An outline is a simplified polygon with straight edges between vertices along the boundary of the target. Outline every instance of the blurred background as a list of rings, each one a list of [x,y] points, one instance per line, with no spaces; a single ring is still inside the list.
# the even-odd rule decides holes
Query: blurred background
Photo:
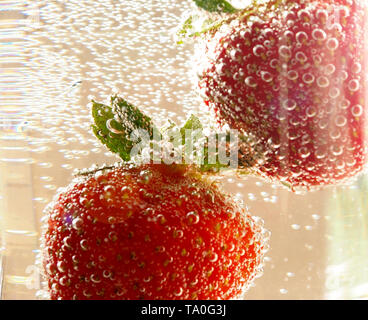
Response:
[[[94,164],[113,163],[118,159],[99,144],[89,129],[91,119],[88,104],[92,98],[102,102],[107,101],[112,93],[119,93],[132,103],[140,106],[159,123],[169,118],[181,124],[191,113],[196,113],[205,123],[208,116],[193,90],[191,61],[194,44],[177,45],[174,38],[177,27],[191,10],[191,2],[175,0],[102,0],[98,1],[78,0],[47,0],[29,1],[1,0],[0,5],[0,298],[5,299],[38,299],[41,288],[41,279],[35,262],[39,247],[40,228],[43,209],[58,189],[71,181],[73,170]],[[256,178],[223,177],[224,189],[243,201],[253,215],[262,217],[272,234],[263,275],[247,293],[243,299],[368,299],[368,207],[367,202],[368,178],[362,174],[352,185],[328,188],[320,191],[294,193]],[[232,1],[243,4],[248,1]]]

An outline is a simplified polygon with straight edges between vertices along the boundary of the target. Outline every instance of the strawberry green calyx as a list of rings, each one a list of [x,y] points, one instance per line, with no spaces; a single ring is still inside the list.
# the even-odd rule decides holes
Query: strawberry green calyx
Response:
[[[260,12],[270,8],[271,2],[274,7],[278,6],[278,1],[286,1],[284,0],[277,0],[264,3],[264,1],[254,0],[251,5],[246,6],[245,8],[222,11],[213,9],[218,1],[214,0],[215,1],[197,1],[201,3],[206,3],[206,5],[202,4],[201,6],[197,4],[198,7],[206,10],[209,14],[203,14],[204,11],[190,15],[179,27],[177,34],[177,44],[183,44],[187,40],[215,33],[219,28],[225,24],[230,24],[235,19],[245,19],[258,11]]]
[[[199,167],[200,171],[209,173],[214,172],[218,172],[219,170],[227,168],[230,164],[222,164],[217,154],[210,154],[215,150],[210,150],[211,148],[209,145],[209,137],[204,136],[203,131],[204,129],[199,119],[195,116],[191,115],[180,131],[184,148],[189,148],[186,138],[186,134],[189,130],[196,133],[193,138],[193,141],[190,142],[190,146],[193,144],[202,144],[203,148],[202,153],[198,154],[195,150],[193,155],[198,157],[202,156],[203,160],[201,162]],[[220,137],[216,133],[212,140],[216,141],[216,145],[220,141]],[[230,144],[230,138],[227,133],[224,137],[225,143]],[[215,160],[211,159],[211,157],[215,156]],[[215,153],[219,151],[216,149]],[[187,151],[187,149],[184,150]]]
[[[215,19],[211,18],[203,17],[199,15],[190,15],[179,28],[177,35],[178,41],[177,39],[177,44],[183,44],[185,41],[185,39],[198,37],[209,32],[217,30],[222,24],[228,21],[228,19]],[[200,25],[200,27],[196,29],[195,25]]]
[[[240,11],[239,9],[235,8],[228,2],[224,0],[194,0],[197,7],[213,15],[209,16],[204,16],[202,13],[190,15],[181,25],[177,33],[178,39],[177,44],[181,44],[184,43],[184,39],[197,37],[201,35],[216,29],[226,21],[227,21],[230,16]],[[225,18],[218,14],[225,14]]]
[[[222,0],[194,0],[195,3],[198,7],[203,9],[209,12],[226,13],[234,13],[238,11],[238,9],[234,8],[228,1]]]
[[[92,100],[93,131],[97,138],[112,152],[118,155],[125,162],[145,161],[152,163],[195,165],[203,173],[216,173],[224,169],[239,169],[246,173],[256,164],[255,156],[247,150],[238,149],[238,144],[247,145],[247,138],[232,131],[224,132],[218,132],[209,128],[204,128],[198,117],[191,115],[182,127],[178,127],[175,123],[169,120],[168,126],[158,129],[154,124],[152,120],[137,108],[120,97],[114,95],[109,106]]]
[[[96,137],[111,151],[117,154],[125,161],[130,161],[130,152],[133,146],[133,142],[129,139],[134,130],[139,129],[146,130],[151,137],[154,129],[155,129],[151,119],[145,115],[137,108],[120,97],[115,95],[111,97],[111,106],[92,101],[92,115],[94,122],[92,129]]]
[[[236,8],[227,1],[223,0],[193,0],[198,7],[208,12],[213,13],[224,13],[231,14],[241,12],[244,8]],[[276,8],[282,4],[295,2],[295,0],[252,0],[248,7],[258,7],[264,4],[269,8]],[[308,0],[298,0],[302,2],[305,1],[310,1]]]

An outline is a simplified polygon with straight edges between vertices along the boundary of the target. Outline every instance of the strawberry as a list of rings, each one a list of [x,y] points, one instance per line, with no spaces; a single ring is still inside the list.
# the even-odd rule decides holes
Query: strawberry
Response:
[[[118,96],[112,96],[110,105],[92,102],[93,131],[97,138],[111,151],[119,155],[123,161],[112,166],[96,167],[78,172],[75,181],[59,192],[45,210],[46,214],[43,238],[43,268],[51,299],[226,299],[239,298],[253,282],[256,277],[261,275],[264,254],[267,250],[269,233],[263,228],[261,219],[252,216],[238,205],[232,197],[222,192],[210,175],[203,174],[226,165],[220,163],[211,163],[207,160],[200,165],[192,164],[137,162],[140,158],[133,154],[137,141],[134,137],[135,130],[141,129],[151,138],[157,135],[158,129],[149,117],[145,115],[137,108]],[[187,130],[203,130],[202,125],[196,117],[192,115],[181,129],[177,128],[180,135]],[[186,142],[183,136],[179,141]],[[175,128],[172,122],[170,128]]]
[[[125,163],[110,168],[100,169],[81,175],[70,185],[59,193],[47,208],[47,222],[43,239],[43,263],[51,299],[229,299],[239,297],[261,271],[267,235],[260,222],[238,206],[230,196],[223,194],[217,186],[201,175],[194,167],[182,165],[147,164],[138,166],[130,163]]]
[[[367,159],[367,146],[365,141],[366,113],[367,64],[365,35],[367,31],[367,2],[363,0],[269,0],[266,4],[240,10],[208,31],[204,39],[199,46],[197,68],[199,90],[205,102],[214,113],[221,126],[226,124],[248,136],[252,142],[247,146],[260,156],[253,169],[260,175],[268,179],[281,181],[294,187],[301,186],[309,187],[330,185],[345,181],[362,171]]]

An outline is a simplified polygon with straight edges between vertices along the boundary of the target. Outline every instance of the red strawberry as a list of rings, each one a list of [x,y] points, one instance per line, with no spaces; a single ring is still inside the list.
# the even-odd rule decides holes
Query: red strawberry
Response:
[[[205,101],[215,113],[220,123],[241,131],[252,138],[252,147],[262,156],[255,169],[264,177],[280,180],[295,186],[317,186],[334,184],[345,180],[361,172],[367,159],[367,148],[365,140],[366,115],[367,51],[367,2],[363,0],[313,0],[309,1],[293,0],[274,0],[250,13],[240,12],[227,24],[223,24],[216,32],[209,35],[204,43],[198,65],[199,87]]]
[[[60,193],[47,208],[48,219],[44,237],[44,269],[52,299],[225,299],[236,298],[249,286],[260,271],[266,246],[266,232],[258,221],[236,205],[230,197],[221,193],[217,187],[200,176],[197,171],[186,166],[148,165],[135,166],[130,164],[123,164],[112,169],[103,170],[80,178]]]

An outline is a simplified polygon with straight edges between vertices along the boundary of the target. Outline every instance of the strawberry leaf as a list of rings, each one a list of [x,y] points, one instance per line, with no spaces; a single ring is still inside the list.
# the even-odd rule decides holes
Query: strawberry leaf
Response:
[[[185,164],[189,164],[196,163],[202,172],[218,172],[219,170],[227,168],[233,164],[228,156],[231,145],[231,132],[222,132],[224,133],[212,132],[206,135],[203,125],[197,116],[191,115],[182,128],[178,128],[176,124],[169,120],[167,128],[163,128],[159,131],[154,125],[151,118],[142,113],[139,109],[118,96],[112,96],[110,106],[100,103],[92,101],[92,114],[94,122],[92,126],[93,131],[96,136],[110,151],[119,155],[123,161],[129,161],[133,159],[131,152],[135,146],[139,143],[133,135],[137,130],[143,130],[148,133],[147,142],[160,145],[160,140],[155,141],[159,136],[163,137],[170,138],[173,131],[177,130],[179,137],[179,143],[177,151],[179,151]],[[243,170],[252,167],[251,163],[240,162],[238,169]],[[241,153],[237,150],[235,156],[240,160]],[[239,139],[244,139],[241,135]],[[166,141],[174,142],[170,139]]]
[[[113,96],[111,99],[111,106],[110,106],[92,101],[92,114],[94,121],[92,129],[96,137],[112,152],[117,154],[125,161],[129,161],[131,157],[130,152],[133,147],[133,142],[129,139],[134,130],[139,129],[147,130],[151,137],[154,127],[152,120],[147,116],[142,113],[139,109],[118,96]]]
[[[189,16],[191,17],[187,18],[181,26],[180,30],[177,33],[178,38],[179,36],[179,41],[177,41],[178,44],[182,44],[184,41],[181,39],[188,37],[190,37],[193,32],[191,32],[193,29],[193,22],[194,16]]]
[[[197,6],[209,12],[228,13],[234,13],[238,11],[238,10],[231,5],[228,1],[224,0],[194,0]]]
[[[205,18],[202,16],[196,15],[192,15],[186,19],[182,25],[181,25],[177,34],[178,39],[177,44],[183,44],[185,41],[185,39],[197,37],[210,31],[215,29],[223,23],[221,19]]]
[[[200,145],[204,149],[197,151],[196,149],[193,154],[198,157],[200,161],[199,167],[202,172],[217,172],[223,168],[227,168],[230,164],[221,164],[218,154],[218,143],[220,139],[220,135],[217,133],[212,133],[211,142],[210,141],[210,137],[205,135],[203,131],[203,126],[201,122],[197,116],[191,115],[190,117],[184,125],[180,130],[183,140],[183,144],[186,148],[188,147],[186,139],[186,135],[189,133],[194,133],[191,137],[191,143],[197,147]],[[226,141],[230,141],[230,137],[229,133],[225,133],[225,137]],[[211,148],[210,143],[215,143],[216,145]]]
[[[198,7],[212,13],[220,13],[220,14],[213,14],[209,15],[199,14],[194,14],[188,17],[181,25],[177,33],[178,41],[177,39],[177,44],[181,44],[185,42],[185,39],[198,37],[209,32],[214,31],[220,27],[221,25],[230,21],[234,18],[232,13],[236,13],[241,11],[240,9],[236,9],[230,5],[227,1],[221,0],[194,0]],[[221,13],[226,13],[230,15],[221,16]]]
[[[203,128],[203,127],[198,117],[191,115],[187,121],[184,125],[180,130],[180,131],[183,137],[185,133],[185,130],[202,130]]]

